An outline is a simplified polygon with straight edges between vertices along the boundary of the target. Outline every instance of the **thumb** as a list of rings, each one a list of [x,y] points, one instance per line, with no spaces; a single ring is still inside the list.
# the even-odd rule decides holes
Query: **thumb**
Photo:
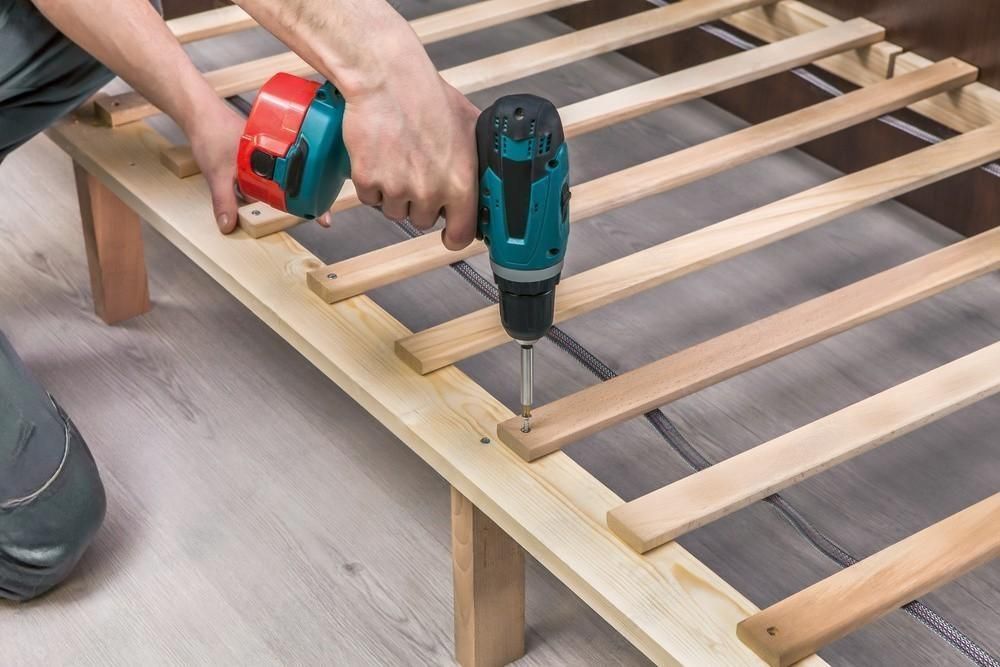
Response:
[[[219,230],[224,234],[229,234],[235,229],[238,223],[238,206],[234,186],[233,174],[229,173],[215,174],[209,180],[213,211]]]

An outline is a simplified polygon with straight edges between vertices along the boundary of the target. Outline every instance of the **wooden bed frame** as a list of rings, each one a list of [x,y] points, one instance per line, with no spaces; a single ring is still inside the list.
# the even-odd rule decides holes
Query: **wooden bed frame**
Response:
[[[531,433],[520,433],[512,412],[451,364],[506,341],[495,306],[413,334],[364,294],[367,290],[484,252],[479,242],[458,253],[445,251],[435,235],[423,236],[327,266],[282,231],[299,221],[255,203],[241,209],[241,231],[222,237],[211,218],[210,193],[185,147],[172,146],[141,120],[158,111],[134,92],[102,98],[48,133],[74,160],[96,311],[110,324],[150,309],[139,220],[146,220],[398,436],[452,485],[456,655],[463,665],[503,665],[524,653],[524,548],[651,659],[666,664],[823,664],[813,653],[829,642],[1000,554],[1000,494],[994,495],[762,611],[675,542],[674,538],[1000,390],[1000,343],[996,343],[631,502],[624,502],[559,450],[582,437],[1000,267],[1000,229],[993,229],[540,407]],[[445,78],[467,93],[719,19],[769,44],[562,108],[570,137],[810,63],[860,87],[852,92],[575,187],[572,212],[574,222],[906,107],[961,134],[563,280],[558,297],[557,320],[565,320],[718,262],[1000,158],[1000,92],[977,82],[977,68],[952,58],[933,63],[884,40],[884,28],[862,18],[842,21],[793,0],[686,0],[443,71]],[[419,37],[430,42],[576,4],[581,0],[487,0],[411,22]],[[252,91],[275,72],[313,73],[297,56],[287,53],[207,73],[220,96]],[[241,9],[226,7],[170,22],[180,41],[202,39],[256,25]],[[359,204],[349,186],[336,204],[339,210]]]

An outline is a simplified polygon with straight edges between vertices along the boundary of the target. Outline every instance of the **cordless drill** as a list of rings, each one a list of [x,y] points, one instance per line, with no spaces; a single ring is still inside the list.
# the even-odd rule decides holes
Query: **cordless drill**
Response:
[[[499,293],[501,322],[505,330],[521,347],[521,381],[522,431],[530,431],[531,408],[533,403],[533,345],[546,335],[553,323],[556,287],[560,279],[569,234],[569,212],[568,153],[560,117],[552,102],[536,96],[521,94],[502,97],[480,115],[476,130],[480,177],[477,235],[489,249],[491,265]]]
[[[560,116],[551,102],[533,95],[503,96],[481,114],[475,130],[479,162],[479,208],[477,236],[488,246],[493,274],[499,291],[501,323],[508,334],[521,345],[521,394],[523,430],[529,431],[533,389],[533,345],[547,333],[553,323],[555,290],[560,278],[569,233],[568,153]],[[350,162],[342,134],[345,100],[330,82],[322,84],[281,72],[270,79],[261,89],[249,115],[238,151],[238,186],[244,195],[260,200],[273,207],[307,219],[318,217],[330,208],[350,174]]]

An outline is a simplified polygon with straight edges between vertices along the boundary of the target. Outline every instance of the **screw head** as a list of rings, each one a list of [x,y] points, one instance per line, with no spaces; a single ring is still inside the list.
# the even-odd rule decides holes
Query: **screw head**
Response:
[[[261,211],[258,209],[253,209],[251,212],[252,215],[257,216],[261,215]]]
[[[491,439],[485,436],[480,439],[480,443],[485,445],[491,443]]]
[[[337,278],[339,276],[335,273],[329,273],[325,276],[329,279],[332,280]]]

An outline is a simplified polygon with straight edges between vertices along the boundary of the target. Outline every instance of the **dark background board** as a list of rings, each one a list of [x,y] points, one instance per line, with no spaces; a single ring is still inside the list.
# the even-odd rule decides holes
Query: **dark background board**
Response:
[[[853,0],[849,2],[808,2],[843,19],[862,14],[887,27],[887,39],[934,60],[957,55],[982,68],[982,81],[1000,84],[997,62],[1000,52],[1000,4],[985,0],[964,0],[957,2],[894,0]],[[968,236],[1000,223],[1000,178],[976,169],[900,198],[901,202]],[[875,120],[802,146],[806,152],[844,171],[854,171],[926,145],[923,141]],[[788,72],[708,97],[712,102],[750,122],[758,122],[829,98],[826,93]],[[736,52],[738,48],[700,30],[694,29],[622,50],[628,56],[658,72],[667,72]],[[570,25],[580,28],[649,9],[652,4],[644,0],[595,0],[556,12],[556,16]],[[905,112],[897,115],[940,136],[950,136],[953,132],[914,113]],[[855,87],[821,70],[814,71],[845,91]],[[754,42],[753,38],[720,23],[724,27]]]

